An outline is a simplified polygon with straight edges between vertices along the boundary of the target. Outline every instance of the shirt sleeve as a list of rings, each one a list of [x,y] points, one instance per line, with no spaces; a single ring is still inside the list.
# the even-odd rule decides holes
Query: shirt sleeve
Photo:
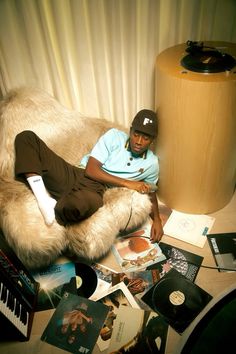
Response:
[[[105,162],[108,158],[114,147],[114,142],[116,141],[115,130],[116,129],[109,129],[105,134],[100,137],[98,141],[93,148],[90,154],[90,155],[99,161],[103,164],[105,163]]]

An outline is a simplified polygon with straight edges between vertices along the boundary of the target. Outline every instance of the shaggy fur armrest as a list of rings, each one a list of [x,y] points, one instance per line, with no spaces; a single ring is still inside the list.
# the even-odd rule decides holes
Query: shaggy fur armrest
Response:
[[[46,266],[52,263],[62,254],[68,251],[75,256],[82,257],[86,259],[95,261],[108,253],[120,230],[127,229],[131,229],[139,225],[146,220],[148,214],[151,210],[151,203],[147,195],[143,195],[137,192],[122,188],[115,188],[106,191],[104,195],[104,205],[94,214],[89,218],[77,224],[67,227],[60,226],[56,221],[50,227],[46,225],[40,212],[36,201],[32,193],[24,184],[10,179],[0,178],[0,220],[2,229],[7,241],[26,267],[34,269]]]

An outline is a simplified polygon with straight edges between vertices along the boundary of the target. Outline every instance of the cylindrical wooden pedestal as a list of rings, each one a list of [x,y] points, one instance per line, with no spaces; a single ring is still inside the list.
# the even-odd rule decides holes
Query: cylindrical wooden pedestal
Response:
[[[198,73],[184,69],[180,62],[185,55],[186,44],[181,44],[166,50],[157,57],[156,66],[156,107],[159,119],[159,131],[157,141],[157,152],[159,156],[160,167],[159,194],[160,200],[173,209],[188,213],[201,214],[211,213],[225,206],[230,200],[234,192],[236,179],[236,66],[230,72],[216,73]],[[212,46],[221,46],[226,53],[236,56],[236,44],[210,42]]]

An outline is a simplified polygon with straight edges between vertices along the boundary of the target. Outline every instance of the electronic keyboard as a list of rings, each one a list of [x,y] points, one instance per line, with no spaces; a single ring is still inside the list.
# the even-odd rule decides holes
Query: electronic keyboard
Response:
[[[22,340],[20,341],[29,340],[30,336],[39,287],[39,283],[34,280],[30,273],[25,267],[10,247],[6,241],[3,233],[0,229],[0,329],[1,327],[0,336],[0,340],[10,341],[11,340]]]

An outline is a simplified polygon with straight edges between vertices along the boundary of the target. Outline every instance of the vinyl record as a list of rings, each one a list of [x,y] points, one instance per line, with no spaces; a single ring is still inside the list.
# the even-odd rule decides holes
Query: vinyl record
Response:
[[[185,68],[191,71],[202,73],[217,73],[226,71],[232,69],[236,65],[236,61],[231,55],[217,51],[211,50],[201,51],[191,54],[186,55],[181,61],[181,65]]]
[[[77,293],[78,295],[83,297],[88,298],[93,294],[96,289],[98,280],[97,277],[96,273],[89,265],[82,263],[75,263],[76,279],[76,283]]]
[[[145,296],[144,294],[143,300],[155,311],[162,315],[166,320],[177,332],[182,333],[193,320],[211,299],[213,297],[174,269],[171,269]]]

